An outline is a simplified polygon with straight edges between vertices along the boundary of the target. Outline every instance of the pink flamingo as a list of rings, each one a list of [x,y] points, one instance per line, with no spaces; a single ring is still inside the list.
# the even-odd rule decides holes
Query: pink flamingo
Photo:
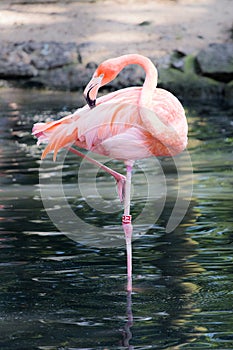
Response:
[[[125,235],[127,252],[127,273],[128,279],[127,290],[132,292],[132,249],[131,245],[132,235],[130,208],[131,171],[135,160],[155,156],[173,156],[184,150],[187,144],[187,123],[184,110],[178,99],[171,93],[163,89],[157,88],[157,70],[150,59],[138,54],[130,54],[107,60],[100,64],[94,73],[93,77],[84,90],[84,94],[88,104],[67,116],[57,121],[35,124],[32,132],[38,139],[38,143],[43,142],[48,143],[42,155],[43,159],[49,152],[54,151],[54,161],[58,151],[64,147],[99,166],[116,178],[120,199],[124,201],[124,213],[122,220]],[[124,67],[130,64],[138,64],[145,70],[146,76],[142,87],[135,86],[119,90],[97,98],[99,88],[113,80]],[[88,157],[73,147],[73,145],[115,159],[124,161],[126,168],[126,177],[109,168],[93,159]]]

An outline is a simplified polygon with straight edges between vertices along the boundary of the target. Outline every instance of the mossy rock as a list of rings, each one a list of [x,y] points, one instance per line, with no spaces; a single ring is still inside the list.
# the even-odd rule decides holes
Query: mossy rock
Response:
[[[221,82],[226,83],[230,82],[233,78],[233,60],[232,56],[233,48],[233,43],[229,42],[225,43],[214,43],[210,44],[199,52],[196,57],[197,63],[199,67],[201,74],[204,76],[210,77]]]
[[[198,100],[208,101],[212,100],[219,101],[223,99],[224,84],[218,82],[210,78],[199,76],[196,74],[191,72],[185,73],[172,68],[167,69],[159,69],[159,81],[158,83],[159,87],[165,88],[175,94],[179,98],[183,100],[192,100],[200,101]],[[191,58],[188,64],[191,65]]]
[[[184,59],[184,73],[187,73],[185,74],[191,73],[196,74],[197,72],[196,57],[193,55],[187,55]]]
[[[224,92],[225,92],[225,101],[227,105],[232,106],[233,106],[233,79],[232,81],[227,84],[226,84]]]
[[[158,83],[166,83],[176,81],[179,79],[179,80],[183,78],[183,72],[182,72],[179,70],[172,68],[160,68],[159,70],[159,74]]]

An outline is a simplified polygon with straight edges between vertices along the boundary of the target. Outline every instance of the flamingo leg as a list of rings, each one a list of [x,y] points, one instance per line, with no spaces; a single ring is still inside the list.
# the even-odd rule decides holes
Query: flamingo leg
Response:
[[[130,292],[132,291],[132,243],[131,245],[133,227],[131,223],[130,206],[131,183],[133,162],[134,161],[127,161],[126,164],[126,182],[125,186],[124,207],[124,214],[122,218],[122,223],[125,235],[126,244],[127,260],[127,291]]]
[[[68,148],[69,151],[83,158],[102,169],[114,177],[116,181],[117,185],[117,189],[119,198],[120,198],[121,202],[123,202],[124,196],[124,192],[126,180],[126,177],[101,163],[94,159],[84,154],[76,149],[72,147]]]
[[[130,207],[131,184],[132,170],[134,161],[125,161],[126,167],[126,177],[123,175],[115,171],[94,159],[86,155],[71,146],[68,150],[73,153],[83,158],[102,169],[111,175],[117,180],[118,194],[122,202],[124,199],[124,214],[122,217],[122,223],[125,235],[126,244],[127,260],[127,291],[130,292],[132,291],[132,242],[131,244],[132,239],[132,235],[133,227],[131,222]]]

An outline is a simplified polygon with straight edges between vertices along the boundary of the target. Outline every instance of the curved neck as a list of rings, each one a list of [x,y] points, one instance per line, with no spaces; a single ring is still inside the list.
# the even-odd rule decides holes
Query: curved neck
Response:
[[[153,93],[157,85],[158,75],[157,69],[154,65],[151,60],[144,56],[137,54],[130,54],[119,57],[119,72],[126,66],[132,64],[137,64],[141,66],[145,71],[146,72],[146,76],[141,94],[139,104],[140,102],[140,106],[149,107],[151,106],[152,101]]]

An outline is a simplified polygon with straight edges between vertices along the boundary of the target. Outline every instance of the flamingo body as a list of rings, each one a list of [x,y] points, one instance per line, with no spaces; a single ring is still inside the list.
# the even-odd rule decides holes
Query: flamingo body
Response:
[[[130,209],[130,192],[132,167],[135,160],[155,156],[173,156],[184,150],[187,144],[187,136],[188,128],[184,110],[178,99],[168,91],[156,87],[157,83],[157,70],[151,61],[146,57],[136,54],[130,54],[107,60],[100,64],[84,91],[85,96],[88,104],[77,110],[72,114],[56,121],[35,124],[32,132],[38,139],[38,143],[45,142],[47,145],[42,155],[43,159],[49,152],[54,151],[54,161],[58,151],[62,148],[66,148],[93,163],[112,175],[116,180],[120,199],[124,201],[124,214],[122,220],[125,235],[127,251],[127,270],[128,278],[127,291],[132,292],[132,250],[131,246],[132,232]],[[116,91],[99,98],[97,96],[99,88],[114,79],[121,70],[128,64],[138,64],[142,66],[147,74],[142,87],[132,87]],[[124,160],[126,167],[126,177],[109,168],[75,149],[71,146],[76,146],[115,159]]]

